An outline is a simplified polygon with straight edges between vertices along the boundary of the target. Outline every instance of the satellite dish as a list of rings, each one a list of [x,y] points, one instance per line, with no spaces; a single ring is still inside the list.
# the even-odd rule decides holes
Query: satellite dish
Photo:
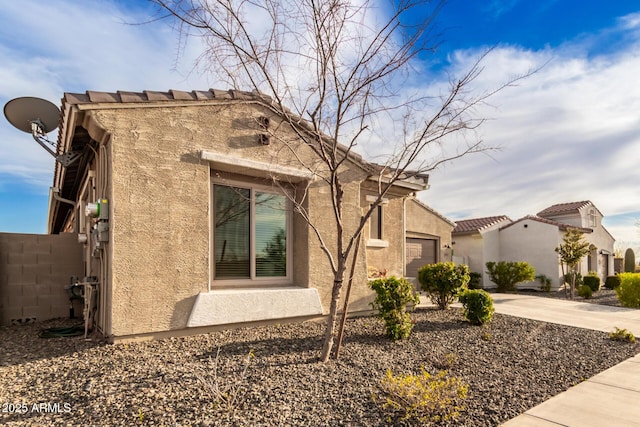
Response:
[[[13,126],[22,131],[32,134],[33,138],[40,145],[59,162],[66,167],[78,159],[81,155],[76,152],[72,152],[58,155],[55,149],[57,148],[55,143],[47,139],[45,135],[57,128],[60,118],[60,111],[56,105],[44,99],[33,97],[21,97],[8,101],[4,107],[4,114],[6,118]]]
[[[52,103],[44,99],[32,97],[21,97],[8,101],[4,108],[4,113],[6,118],[12,125],[18,129],[28,133],[32,133],[32,125],[34,122],[38,124],[43,134],[49,133],[58,127],[60,116],[60,110]]]

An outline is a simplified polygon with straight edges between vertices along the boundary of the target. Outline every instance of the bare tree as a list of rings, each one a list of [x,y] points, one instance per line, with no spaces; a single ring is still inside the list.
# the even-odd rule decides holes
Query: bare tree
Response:
[[[339,303],[347,270],[348,257],[354,255],[356,244],[368,219],[392,186],[401,180],[421,178],[444,162],[486,149],[478,139],[452,138],[479,127],[484,119],[474,117],[475,109],[494,93],[521,78],[516,77],[496,89],[473,95],[471,84],[481,72],[480,59],[459,79],[452,79],[441,93],[427,95],[408,92],[418,55],[431,51],[433,20],[445,1],[398,0],[390,2],[335,0],[151,0],[176,24],[182,41],[194,36],[201,37],[206,45],[199,62],[235,88],[255,90],[271,97],[274,110],[312,150],[323,167],[323,173],[314,170],[329,188],[336,234],[329,238],[314,224],[299,198],[294,200],[296,210],[305,218],[329,261],[333,275],[333,287],[324,343],[320,359],[325,362],[331,357],[335,339]],[[345,230],[343,170],[352,157],[354,148],[366,142],[368,150],[383,153],[376,165],[369,170],[369,178],[378,182],[375,201],[363,211],[356,229]],[[416,22],[415,16],[425,16],[427,10],[429,16]],[[311,167],[300,160],[303,167]]]

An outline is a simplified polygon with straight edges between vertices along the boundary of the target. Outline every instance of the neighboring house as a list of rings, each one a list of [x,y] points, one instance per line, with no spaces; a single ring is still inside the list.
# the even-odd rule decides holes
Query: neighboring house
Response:
[[[64,94],[58,145],[59,152],[82,152],[81,160],[67,167],[56,164],[53,186],[59,190],[49,203],[49,233],[76,232],[84,249],[86,299],[93,301],[92,321],[101,333],[114,340],[197,333],[217,328],[287,319],[304,320],[328,313],[333,277],[325,254],[313,230],[292,206],[291,197],[299,202],[330,247],[335,243],[335,221],[329,209],[331,193],[321,178],[322,168],[311,148],[299,139],[266,97],[256,93],[211,90],[189,91]],[[428,188],[426,175],[408,176],[392,188],[368,224],[355,265],[350,310],[367,311],[374,296],[367,283],[368,268],[399,275],[415,271],[414,258],[426,263],[443,259],[445,246],[450,246],[452,223],[415,199],[415,193]],[[352,231],[375,193],[377,168],[353,153],[343,167],[345,228]],[[426,250],[407,262],[406,251],[416,243]]]
[[[559,288],[562,284],[562,274],[558,254],[553,250],[562,243],[565,232],[570,228],[577,228],[584,233],[585,239],[591,246],[590,254],[584,258],[580,268],[581,275],[594,270],[603,280],[613,272],[613,247],[615,240],[602,225],[602,213],[589,201],[557,204],[540,211],[536,216],[529,215],[513,222],[505,216],[459,221],[452,234],[455,244],[456,255],[462,256],[472,271],[483,271],[483,283],[485,287],[493,287],[486,273],[485,262],[490,261],[526,261],[534,267],[537,275],[543,274],[552,279],[552,288]],[[537,282],[521,284],[521,287],[540,287]]]
[[[490,261],[494,261],[500,258],[500,244],[497,231],[500,227],[513,222],[509,217],[503,215],[455,221],[456,225],[452,232],[453,248],[456,262],[468,265],[471,272],[482,273],[482,283],[486,284],[490,283],[485,266],[486,262]]]
[[[594,270],[603,280],[614,272],[614,247],[615,239],[606,229],[602,224],[603,215],[591,201],[581,201],[579,202],[557,204],[549,207],[538,213],[537,216],[571,226],[575,226],[591,230],[591,233],[585,233],[585,240],[591,244],[591,250],[589,255],[584,259],[581,268],[582,275]]]

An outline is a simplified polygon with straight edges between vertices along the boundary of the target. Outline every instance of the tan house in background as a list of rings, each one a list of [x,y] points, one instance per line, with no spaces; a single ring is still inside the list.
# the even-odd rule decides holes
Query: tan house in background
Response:
[[[53,187],[59,189],[49,208],[49,233],[75,232],[84,248],[85,294],[94,308],[90,318],[100,332],[114,340],[205,332],[210,329],[270,321],[310,319],[328,313],[332,282],[331,270],[314,232],[292,204],[296,199],[331,246],[335,227],[330,210],[329,188],[317,177],[323,169],[309,146],[299,139],[275,111],[268,98],[256,93],[211,90],[189,91],[64,94],[58,146],[59,152],[82,152],[81,160],[67,167],[56,165]],[[411,277],[419,265],[448,258],[454,224],[415,199],[415,193],[427,189],[428,176],[408,176],[391,189],[365,230],[356,265],[350,308],[353,312],[369,310],[373,297],[367,279],[370,269]],[[354,229],[362,213],[372,202],[376,166],[352,154],[342,173],[345,193],[344,204],[347,231]]]

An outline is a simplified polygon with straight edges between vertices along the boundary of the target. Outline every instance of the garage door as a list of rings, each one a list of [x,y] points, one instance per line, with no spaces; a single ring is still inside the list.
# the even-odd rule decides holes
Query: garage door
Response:
[[[406,238],[406,274],[407,278],[416,279],[412,281],[417,284],[417,278],[418,270],[423,266],[427,264],[432,264],[437,262],[437,240],[433,239]]]

